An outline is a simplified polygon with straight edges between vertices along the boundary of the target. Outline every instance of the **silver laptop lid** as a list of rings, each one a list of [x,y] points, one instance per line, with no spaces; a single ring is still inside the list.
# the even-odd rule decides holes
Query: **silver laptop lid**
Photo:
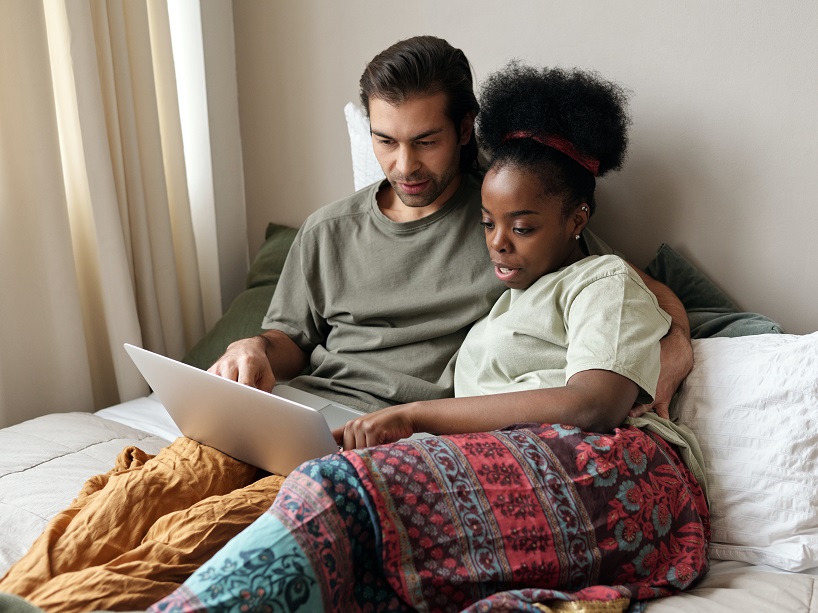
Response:
[[[273,395],[126,343],[125,348],[135,364],[184,435],[203,444],[213,447],[239,460],[277,474],[286,475],[304,461],[336,452],[338,447],[323,416],[316,410],[288,399]]]

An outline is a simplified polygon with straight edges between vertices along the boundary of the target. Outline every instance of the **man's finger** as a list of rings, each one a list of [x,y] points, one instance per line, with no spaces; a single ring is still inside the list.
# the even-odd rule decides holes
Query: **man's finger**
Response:
[[[650,404],[639,404],[633,406],[629,412],[629,416],[633,418],[637,418],[641,416],[652,408]]]
[[[657,415],[665,419],[669,419],[669,403],[657,403],[653,408]]]
[[[256,383],[257,379],[256,373],[252,373],[247,367],[239,370],[238,377],[238,382],[249,387],[257,387]]]

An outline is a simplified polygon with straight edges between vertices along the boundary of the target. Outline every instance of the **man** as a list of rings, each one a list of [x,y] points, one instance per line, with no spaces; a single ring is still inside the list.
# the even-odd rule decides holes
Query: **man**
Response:
[[[468,60],[461,51],[434,37],[418,37],[397,43],[374,58],[361,77],[361,98],[369,114],[374,148],[388,181],[362,190],[311,215],[299,231],[264,322],[265,334],[233,343],[210,371],[268,391],[280,380],[335,401],[370,411],[393,404],[452,396],[454,359],[469,327],[489,309],[505,288],[492,273],[480,224],[480,175],[474,171],[477,150],[472,128],[478,111]],[[114,471],[89,481],[80,498],[52,521],[46,531],[0,583],[0,592],[12,592],[47,610],[141,610],[171,592],[229,540],[269,508],[284,478],[275,475],[258,478],[255,469],[182,437],[151,459],[136,450],[124,450]],[[668,289],[654,282],[649,285],[676,324],[663,343],[660,411],[693,364],[685,311]],[[584,237],[588,252],[606,251],[590,234]]]
[[[361,76],[361,100],[369,116],[375,155],[388,179],[318,211],[307,219],[296,238],[263,325],[265,333],[233,343],[209,371],[269,391],[277,381],[290,380],[291,385],[367,412],[393,404],[451,396],[454,357],[470,325],[487,312],[505,288],[492,273],[480,224],[480,178],[474,171],[477,154],[473,128],[479,108],[474,92],[469,63],[464,54],[440,38],[421,36],[398,42],[374,58]],[[643,274],[644,279],[675,323],[662,345],[662,377],[654,407],[664,417],[675,389],[693,365],[686,311],[669,289]],[[613,252],[588,231],[583,235],[588,253]],[[651,407],[642,405],[631,414],[637,415]]]
[[[472,125],[479,109],[466,56],[440,39],[424,37],[401,43],[375,58],[361,79],[362,95],[370,115],[378,155],[390,183],[365,189],[310,216],[298,233],[264,324],[269,332],[232,344],[211,371],[269,391],[278,379],[339,402],[368,410],[399,402],[452,395],[454,357],[471,323],[484,314],[504,289],[491,272],[479,223],[480,176],[470,171],[477,156]],[[125,457],[120,468],[96,480],[93,495],[85,495],[53,520],[46,532],[0,583],[0,592],[12,592],[47,610],[141,610],[171,592],[230,539],[270,507],[284,478],[276,476],[257,477],[255,469],[182,437],[153,457]]]

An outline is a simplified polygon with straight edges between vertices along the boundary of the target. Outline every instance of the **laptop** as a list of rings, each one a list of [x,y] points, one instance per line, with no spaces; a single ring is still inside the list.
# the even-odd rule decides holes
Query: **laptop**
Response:
[[[239,460],[276,474],[287,475],[302,462],[339,451],[330,431],[365,413],[285,385],[276,386],[272,394],[236,382],[126,343],[125,349],[157,397],[185,436],[216,449]]]

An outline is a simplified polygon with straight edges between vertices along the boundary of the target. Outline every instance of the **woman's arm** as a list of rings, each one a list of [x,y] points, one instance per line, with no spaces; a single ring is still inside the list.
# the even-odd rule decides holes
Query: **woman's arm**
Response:
[[[690,326],[684,306],[670,288],[635,267],[631,266],[639,275],[645,284],[654,294],[660,307],[670,315],[672,321],[670,329],[660,342],[660,360],[661,368],[654,403],[634,406],[630,413],[631,417],[638,417],[652,408],[660,417],[669,418],[669,407],[671,400],[677,389],[693,367],[693,352],[690,337]]]
[[[333,432],[337,442],[346,449],[361,448],[395,441],[410,436],[416,432],[428,432],[434,434],[453,434],[496,430],[517,423],[560,423],[574,425],[588,431],[599,432],[610,431],[624,420],[638,395],[638,386],[631,380],[614,372],[603,370],[587,370],[573,375],[565,386],[561,387],[481,396],[422,401],[383,409],[349,422]]]

